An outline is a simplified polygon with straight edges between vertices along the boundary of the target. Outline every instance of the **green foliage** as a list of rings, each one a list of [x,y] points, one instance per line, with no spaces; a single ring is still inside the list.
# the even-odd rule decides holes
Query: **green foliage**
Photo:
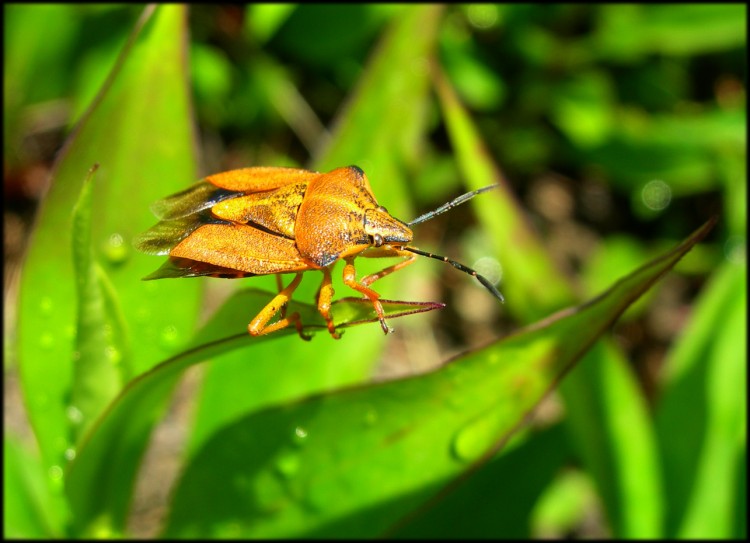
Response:
[[[10,172],[30,167],[35,119],[60,110],[71,129],[54,165],[51,184],[37,215],[21,276],[14,336],[6,336],[7,372],[17,372],[33,440],[11,427],[5,432],[4,522],[6,537],[127,537],[144,533],[131,519],[144,452],[187,367],[201,368],[174,488],[163,505],[169,512],[147,535],[177,537],[476,537],[585,536],[584,519],[599,516],[594,535],[621,537],[746,537],[746,473],[746,216],[745,5],[604,5],[330,6],[261,5],[238,7],[178,7],[5,5],[4,156]],[[501,187],[415,229],[415,244],[425,250],[444,243],[443,253],[498,275],[508,304],[499,309],[471,279],[426,259],[376,284],[385,299],[445,299],[449,308],[435,312],[436,304],[383,303],[397,333],[384,338],[370,305],[351,299],[336,300],[332,312],[345,331],[341,341],[330,340],[312,301],[320,274],[307,274],[292,304],[315,337],[303,343],[292,328],[255,339],[245,333],[246,324],[270,298],[274,279],[139,281],[160,262],[130,249],[131,239],[154,222],[148,205],[214,171],[259,164],[307,166],[322,171],[354,163],[365,169],[379,202],[405,221],[461,192],[499,182]],[[651,286],[678,281],[705,289],[682,302],[685,314],[655,379],[644,378],[640,351],[654,331],[614,342],[607,332],[624,311],[628,328],[655,321],[665,291]],[[435,371],[373,382],[373,373],[386,362],[407,358]],[[204,169],[195,145],[194,110],[206,153]],[[411,348],[410,344],[448,347],[456,355],[447,363],[439,348]],[[538,406],[544,399],[558,413],[545,421]],[[360,275],[378,264],[357,260]],[[201,315],[201,299],[216,309]],[[662,280],[693,246],[695,251]],[[718,227],[706,221],[720,211]]]

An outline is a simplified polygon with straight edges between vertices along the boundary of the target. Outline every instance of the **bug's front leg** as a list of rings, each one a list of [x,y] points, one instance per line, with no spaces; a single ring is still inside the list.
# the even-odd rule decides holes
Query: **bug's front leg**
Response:
[[[376,273],[364,277],[361,282],[365,286],[369,286],[376,281],[415,262],[417,258],[417,255],[409,252],[393,248],[383,248],[377,249],[372,249],[361,254],[360,256],[371,258],[381,258],[406,257],[405,260],[396,263],[383,269]]]
[[[284,328],[290,324],[294,323],[298,333],[302,339],[309,340],[310,336],[304,334],[300,316],[297,311],[288,317],[284,316],[278,321],[270,325],[266,325],[272,317],[287,304],[290,299],[292,294],[302,280],[302,273],[297,273],[295,277],[291,283],[274,297],[258,314],[248,325],[248,330],[251,335],[256,336],[264,335],[278,330]]]
[[[385,334],[391,333],[392,329],[388,327],[384,317],[384,312],[381,304],[379,300],[380,295],[376,292],[356,280],[356,271],[353,263],[354,257],[345,258],[346,263],[343,274],[343,280],[346,285],[355,290],[361,293],[371,301],[378,316],[382,328]]]
[[[334,339],[340,339],[341,336],[336,331],[330,311],[332,298],[334,293],[330,268],[326,267],[322,269],[324,277],[318,292],[318,309],[320,313],[326,321],[329,332]]]

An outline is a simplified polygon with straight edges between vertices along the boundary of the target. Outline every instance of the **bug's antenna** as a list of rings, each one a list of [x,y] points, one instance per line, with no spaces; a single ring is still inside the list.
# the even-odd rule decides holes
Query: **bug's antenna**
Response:
[[[434,210],[424,214],[418,217],[407,224],[408,227],[424,222],[453,208],[469,200],[475,196],[486,191],[499,187],[496,183],[495,185],[491,185],[466,193],[441,206]]]
[[[427,252],[408,246],[401,247],[401,249],[423,256],[442,261],[451,265],[457,269],[463,272],[473,276],[488,290],[499,300],[504,303],[504,297],[490,281],[472,269],[456,261],[450,259],[446,257]],[[484,190],[492,187],[486,187]]]

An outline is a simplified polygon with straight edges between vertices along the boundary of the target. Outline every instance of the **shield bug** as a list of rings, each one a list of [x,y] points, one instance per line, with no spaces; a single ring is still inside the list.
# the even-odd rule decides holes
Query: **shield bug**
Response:
[[[418,255],[441,260],[477,278],[494,296],[502,301],[502,295],[487,279],[460,263],[410,246],[413,238],[411,227],[434,217],[495,186],[490,186],[467,193],[408,223],[395,218],[377,202],[365,173],[355,165],[323,173],[299,169],[275,167],[251,167],[211,175],[184,191],[156,202],[151,208],[161,221],[139,236],[134,243],[142,252],[169,256],[168,260],[157,270],[143,279],[206,276],[232,278],[276,274],[279,292],[249,323],[248,332],[254,336],[267,334],[293,324],[301,337],[307,339],[298,313],[285,315],[285,307],[306,271],[321,270],[323,278],[318,294],[317,305],[331,335],[339,338],[331,315],[332,287],[331,270],[336,261],[344,260],[343,282],[371,301],[384,333],[390,333],[378,293],[370,287],[377,280],[410,265]],[[404,259],[358,281],[354,261],[357,256],[378,258],[399,257]],[[296,274],[288,286],[282,287],[279,274]],[[269,325],[272,318],[281,311],[281,317]]]

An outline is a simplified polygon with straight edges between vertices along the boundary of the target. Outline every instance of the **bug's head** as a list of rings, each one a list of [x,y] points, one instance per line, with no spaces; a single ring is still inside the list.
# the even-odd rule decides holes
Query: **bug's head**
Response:
[[[373,207],[365,211],[364,227],[365,233],[370,237],[373,246],[378,247],[384,244],[394,244],[398,245],[407,244],[411,242],[413,238],[413,233],[407,224],[391,216],[383,206]]]

